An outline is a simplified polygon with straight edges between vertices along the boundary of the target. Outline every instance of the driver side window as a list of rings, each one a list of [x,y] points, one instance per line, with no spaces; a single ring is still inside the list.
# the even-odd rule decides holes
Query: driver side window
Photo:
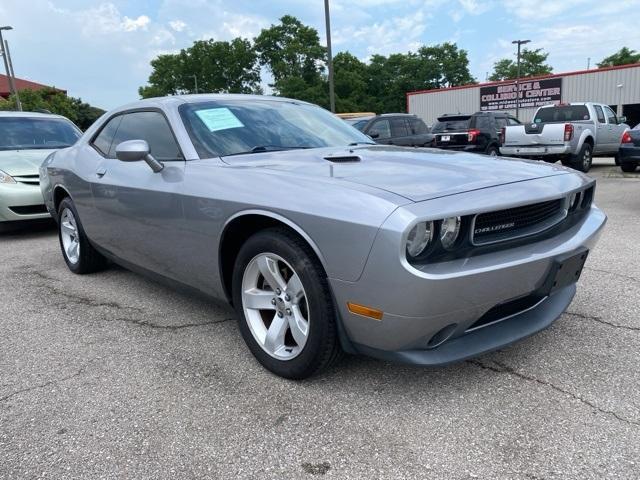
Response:
[[[616,115],[610,107],[606,106],[604,106],[605,113],[607,117],[610,124],[614,124],[614,125],[618,123]]]
[[[151,154],[159,161],[172,161],[184,159],[180,149],[174,137],[171,129],[166,119],[160,112],[154,111],[139,111],[124,114],[112,141],[108,156],[110,158],[115,158],[116,146],[125,141],[130,140],[139,139],[147,141]]]
[[[386,120],[379,120],[373,125],[369,131],[369,135],[374,134],[379,134],[375,139],[383,139],[391,137],[391,131],[390,127],[389,120],[385,119]]]

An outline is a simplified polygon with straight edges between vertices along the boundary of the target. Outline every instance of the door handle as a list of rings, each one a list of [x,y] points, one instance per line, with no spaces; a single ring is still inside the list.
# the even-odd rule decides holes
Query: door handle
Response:
[[[99,167],[96,171],[96,175],[98,178],[102,178],[106,173],[106,168],[102,167]]]

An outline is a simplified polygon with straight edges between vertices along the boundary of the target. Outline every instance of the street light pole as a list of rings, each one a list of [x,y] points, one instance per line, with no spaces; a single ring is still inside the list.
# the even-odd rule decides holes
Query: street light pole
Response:
[[[517,44],[517,67],[516,90],[516,117],[519,121],[520,90],[519,89],[521,70],[520,72],[521,59],[521,46],[530,42],[530,40],[514,40],[511,44]]]
[[[2,30],[11,30],[14,28],[10,26],[2,26],[0,29],[0,51],[3,57],[5,68],[9,83],[10,91],[15,97],[16,101],[16,105],[19,111],[22,111],[22,106],[20,101],[18,92],[16,88],[13,74],[13,70],[9,53],[8,48],[8,44],[4,40],[2,36]]]
[[[17,107],[19,111],[22,111],[22,105],[19,97],[19,93],[15,85],[15,74],[13,68],[8,42],[7,40],[4,40],[4,51],[6,52],[7,60],[9,67],[11,78],[13,80],[14,84],[15,95]]]
[[[331,43],[330,15],[329,10],[329,0],[324,0],[325,10],[326,34],[327,40],[328,70],[329,90],[330,108],[331,112],[335,112],[335,100],[333,70],[333,63]]]
[[[196,94],[200,93],[198,92],[198,88],[197,75],[194,74],[193,76],[195,85],[195,94]]]

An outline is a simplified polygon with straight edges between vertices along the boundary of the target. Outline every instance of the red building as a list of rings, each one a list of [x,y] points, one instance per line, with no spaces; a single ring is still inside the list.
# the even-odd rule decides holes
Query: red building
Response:
[[[44,88],[54,88],[49,86],[23,79],[15,78],[15,82],[16,88],[19,92],[22,90],[38,90]],[[0,97],[6,99],[10,96],[10,89],[9,80],[6,75],[0,74]],[[67,93],[66,90],[55,89],[65,94]]]

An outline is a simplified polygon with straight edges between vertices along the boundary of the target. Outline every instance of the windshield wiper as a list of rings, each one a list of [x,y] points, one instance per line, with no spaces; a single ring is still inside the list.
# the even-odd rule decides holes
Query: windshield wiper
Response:
[[[271,145],[259,145],[252,148],[251,150],[232,153],[220,156],[230,156],[247,154],[264,152],[271,151],[277,151],[314,148],[307,146],[293,146]]]
[[[351,142],[353,143],[349,143],[348,146],[367,145],[378,145],[374,142]]]

